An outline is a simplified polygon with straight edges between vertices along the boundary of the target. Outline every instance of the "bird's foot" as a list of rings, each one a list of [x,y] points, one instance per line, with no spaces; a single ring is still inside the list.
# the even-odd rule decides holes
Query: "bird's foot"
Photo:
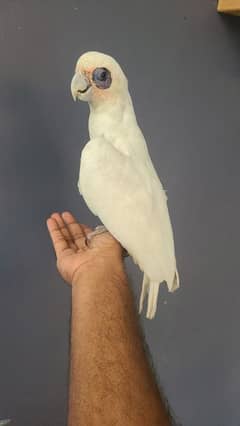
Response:
[[[86,239],[86,243],[90,248],[92,238],[97,235],[101,234],[105,232],[109,232],[105,226],[103,225],[99,225],[95,227],[94,231],[91,232],[87,234]],[[129,256],[129,254],[125,248],[123,248],[123,256],[125,257]]]
[[[101,234],[105,232],[109,232],[108,231],[104,225],[99,225],[95,227],[94,231],[91,232],[87,234],[86,238],[86,242],[88,246],[90,246],[92,238],[97,235]]]

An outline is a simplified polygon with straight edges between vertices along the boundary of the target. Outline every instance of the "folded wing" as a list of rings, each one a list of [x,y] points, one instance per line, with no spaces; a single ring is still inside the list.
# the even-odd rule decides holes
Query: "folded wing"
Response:
[[[157,282],[166,281],[171,292],[176,284],[176,265],[172,229],[167,206],[167,198],[164,190],[151,162],[150,157],[133,161],[131,157],[124,154],[103,138],[96,138],[86,144],[82,152],[78,187],[91,211],[100,218],[102,222],[111,233],[131,255],[142,271],[146,274],[150,281]]]

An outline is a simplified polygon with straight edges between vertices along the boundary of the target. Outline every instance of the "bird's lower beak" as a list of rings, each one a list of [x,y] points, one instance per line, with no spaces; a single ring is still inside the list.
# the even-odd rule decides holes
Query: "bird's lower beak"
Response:
[[[87,92],[87,91],[91,86],[90,82],[89,81],[84,75],[80,73],[76,73],[73,77],[72,81],[71,82],[71,91],[74,101],[76,101],[82,93],[83,94]]]

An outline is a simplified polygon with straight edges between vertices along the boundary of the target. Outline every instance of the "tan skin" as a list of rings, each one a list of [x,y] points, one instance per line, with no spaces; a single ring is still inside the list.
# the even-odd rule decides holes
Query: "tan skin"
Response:
[[[92,230],[88,226],[78,223],[71,213],[67,212],[62,214],[54,213],[47,221],[47,225],[57,257],[57,268],[64,280],[72,286],[71,359],[69,401],[68,426],[171,426],[171,420],[163,401],[147,359],[141,332],[138,321],[138,316],[123,264],[123,250],[120,244],[107,232],[93,237],[89,247],[86,243],[86,235]]]
[[[63,279],[71,285],[77,279],[78,275],[85,271],[89,270],[93,265],[104,262],[108,259],[112,261],[112,258],[121,259],[122,249],[119,243],[107,232],[101,234],[95,237],[91,242],[91,248],[85,244],[85,240],[87,233],[92,232],[91,228],[83,224],[79,224],[70,212],[65,212],[61,215],[58,213],[53,213],[47,221],[48,229],[53,243],[57,258],[57,267]]]

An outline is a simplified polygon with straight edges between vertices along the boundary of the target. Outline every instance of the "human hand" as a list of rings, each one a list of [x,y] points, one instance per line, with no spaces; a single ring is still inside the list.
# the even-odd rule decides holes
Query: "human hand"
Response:
[[[108,232],[94,236],[89,247],[86,243],[86,235],[93,230],[85,225],[78,223],[74,217],[70,212],[65,212],[60,215],[59,213],[54,213],[47,220],[47,225],[49,233],[53,243],[57,259],[57,268],[64,280],[70,284],[74,284],[78,279],[81,273],[104,266],[108,267],[112,265],[116,262],[122,262],[122,248],[118,241]]]

